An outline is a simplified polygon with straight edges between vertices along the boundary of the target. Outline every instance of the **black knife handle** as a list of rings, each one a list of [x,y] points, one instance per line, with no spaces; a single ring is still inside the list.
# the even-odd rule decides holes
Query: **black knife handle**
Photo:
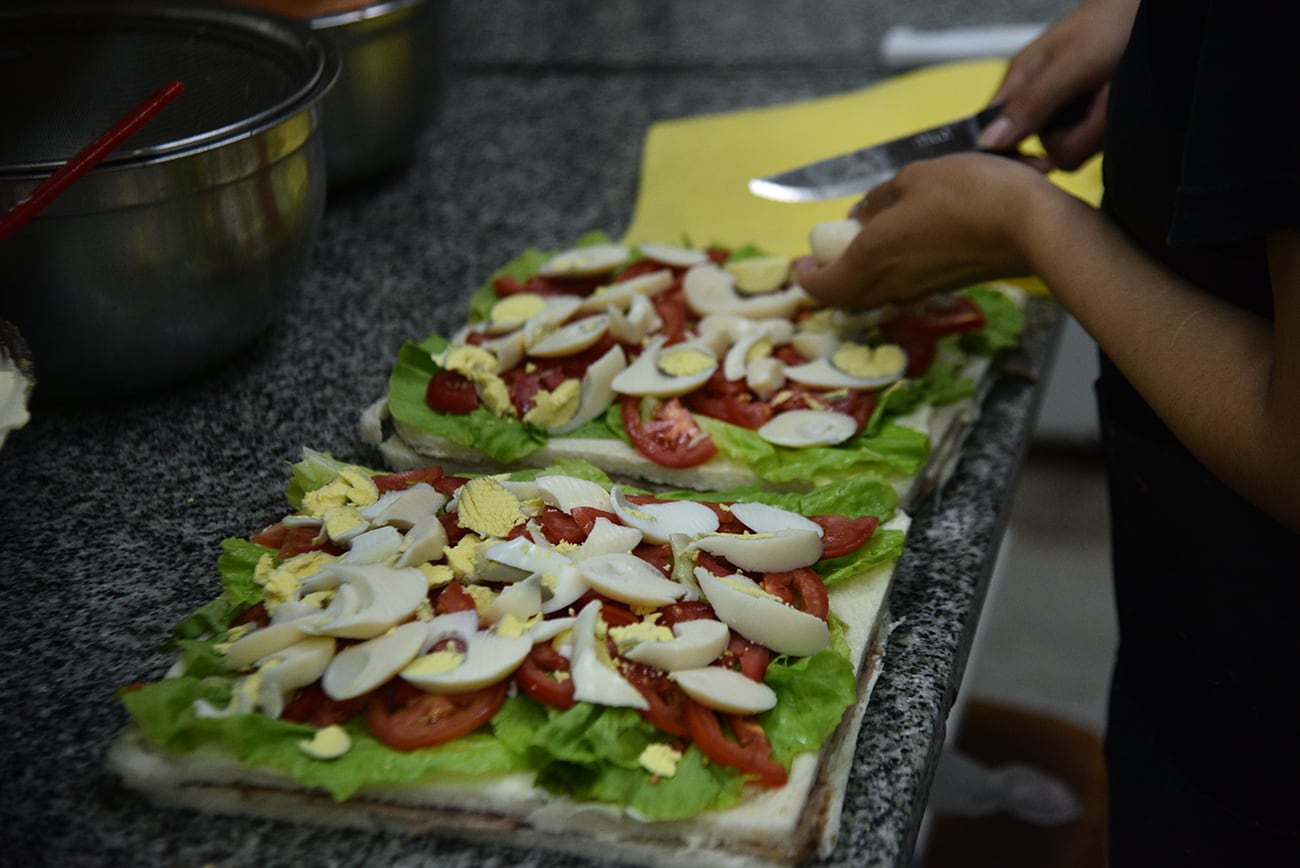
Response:
[[[1061,132],[1074,126],[1084,120],[1091,108],[1095,93],[1089,92],[1074,98],[1048,119],[1038,132],[1043,133]],[[977,123],[981,129],[985,128],[1002,113],[1006,103],[996,103],[979,112],[976,116]]]

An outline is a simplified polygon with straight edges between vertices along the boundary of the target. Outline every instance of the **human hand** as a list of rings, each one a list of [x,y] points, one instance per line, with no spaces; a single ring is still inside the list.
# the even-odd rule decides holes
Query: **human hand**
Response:
[[[1021,246],[1021,231],[1042,196],[1067,196],[1031,167],[1002,157],[976,153],[954,155],[910,164],[887,182],[872,190],[853,212],[863,227],[840,256],[820,266],[810,259],[795,263],[800,285],[824,305],[848,308],[869,308],[892,302],[903,302],[985,280],[1025,275],[1031,271]]]
[[[1001,114],[981,136],[980,146],[993,151],[1009,151],[1031,134],[1038,133],[1048,159],[1031,161],[1042,172],[1053,168],[1074,169],[1100,150],[1104,139],[1106,98],[1110,81],[1124,49],[1136,10],[1137,0],[1086,0],[1014,56],[991,103],[1006,103]],[[1063,130],[1043,131],[1043,127],[1053,115],[1072,100],[1084,94],[1092,94],[1090,107],[1082,120]]]

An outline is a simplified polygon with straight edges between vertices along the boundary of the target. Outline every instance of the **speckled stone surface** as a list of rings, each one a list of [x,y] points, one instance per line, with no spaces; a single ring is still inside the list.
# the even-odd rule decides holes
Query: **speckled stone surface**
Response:
[[[972,4],[951,0],[876,2],[454,2],[447,7],[448,83],[439,119],[419,140],[412,163],[331,198],[311,267],[277,323],[220,369],[166,391],[98,406],[35,406],[32,423],[11,435],[0,452],[0,708],[4,737],[0,806],[0,862],[33,865],[465,865],[560,865],[574,861],[505,847],[488,849],[434,839],[335,831],[154,810],[104,771],[104,752],[126,721],[112,694],[119,685],[161,674],[170,662],[156,648],[174,622],[217,592],[215,561],[222,537],[253,532],[280,515],[288,465],[306,444],[351,460],[374,461],[356,434],[357,413],[380,393],[399,343],[458,323],[468,291],[525,245],[560,246],[593,227],[619,235],[632,213],[643,133],[657,119],[785,102],[862,87],[883,76],[874,49],[889,24],[940,25],[1045,20],[1065,8],[1054,0]],[[1033,303],[1026,338],[989,396],[957,470],[942,495],[919,508],[890,602],[897,624],[860,739],[834,865],[907,865],[948,712],[963,668],[1036,406],[1036,383],[1050,363],[1058,318],[1052,304]]]

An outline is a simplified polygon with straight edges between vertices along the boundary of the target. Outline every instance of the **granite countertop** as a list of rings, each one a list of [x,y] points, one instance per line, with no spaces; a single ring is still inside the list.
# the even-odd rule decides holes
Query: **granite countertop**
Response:
[[[358,412],[380,394],[400,342],[458,324],[468,292],[524,246],[562,247],[591,228],[621,234],[633,209],[642,136],[654,120],[792,101],[861,87],[884,76],[870,56],[886,25],[981,23],[964,4],[943,2],[522,2],[447,4],[448,82],[439,118],[420,138],[412,163],[331,196],[312,265],[276,324],[219,369],[162,392],[94,406],[34,405],[31,423],[10,435],[0,453],[0,649],[5,781],[0,791],[0,845],[7,861],[56,865],[573,865],[538,852],[195,815],[153,809],[104,771],[104,752],[126,721],[112,694],[119,685],[160,675],[171,662],[156,649],[173,623],[214,594],[220,539],[250,533],[280,516],[288,469],[305,445],[373,464],[357,433]],[[827,865],[907,865],[1004,523],[1060,320],[1054,304],[1033,299],[1023,347],[1007,360],[946,489],[920,505],[890,603],[896,627],[862,730],[838,848]],[[1063,8],[1056,0],[1017,0],[983,10],[1006,21],[1045,20]]]

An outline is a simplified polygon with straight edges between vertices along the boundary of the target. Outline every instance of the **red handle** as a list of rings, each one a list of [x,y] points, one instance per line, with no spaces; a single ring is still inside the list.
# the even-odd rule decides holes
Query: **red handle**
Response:
[[[0,241],[4,240],[52,201],[74,182],[119,147],[122,143],[183,91],[183,84],[179,81],[172,81],[136,107],[133,111],[87,145],[0,218]]]

